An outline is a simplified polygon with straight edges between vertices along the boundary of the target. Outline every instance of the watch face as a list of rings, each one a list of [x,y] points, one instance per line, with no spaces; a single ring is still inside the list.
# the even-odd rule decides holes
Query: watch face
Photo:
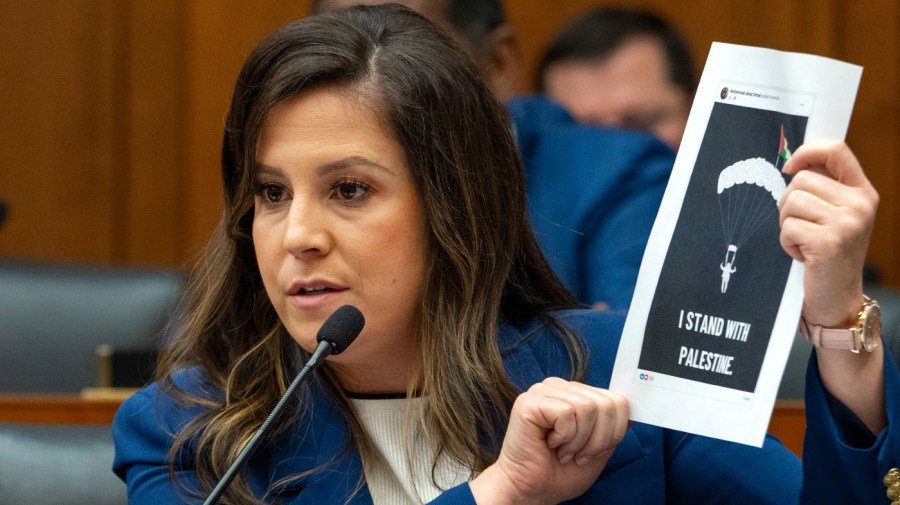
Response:
[[[866,351],[871,352],[875,350],[881,338],[882,328],[880,309],[877,304],[871,304],[867,309],[863,315],[865,321],[862,334],[862,346]]]

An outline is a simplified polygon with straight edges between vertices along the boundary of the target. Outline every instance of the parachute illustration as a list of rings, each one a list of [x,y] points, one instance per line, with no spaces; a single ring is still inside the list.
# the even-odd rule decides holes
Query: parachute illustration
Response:
[[[725,261],[719,265],[722,272],[721,292],[726,293],[730,276],[737,271],[735,264],[737,250],[777,211],[777,202],[785,190],[786,185],[780,171],[762,157],[739,161],[722,170],[718,179],[718,191],[724,237],[727,244]]]

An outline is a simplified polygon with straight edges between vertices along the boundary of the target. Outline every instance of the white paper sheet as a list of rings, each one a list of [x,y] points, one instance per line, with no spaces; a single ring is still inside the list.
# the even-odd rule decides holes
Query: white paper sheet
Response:
[[[862,71],[861,67],[821,57],[714,42],[698,87],[682,143],[646,250],[613,371],[610,389],[630,398],[632,420],[755,446],[762,445],[803,303],[803,267],[781,250],[776,202],[789,178],[780,172],[786,157],[805,141],[844,139]]]

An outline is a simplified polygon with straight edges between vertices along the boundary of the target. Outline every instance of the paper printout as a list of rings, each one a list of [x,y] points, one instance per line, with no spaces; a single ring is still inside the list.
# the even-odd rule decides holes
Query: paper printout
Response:
[[[761,447],[799,319],[803,297],[803,265],[792,260],[780,247],[777,202],[790,179],[780,171],[792,152],[803,143],[818,140],[841,140],[845,137],[862,68],[822,57],[741,46],[713,43],[699,86],[679,152],[647,247],[613,371],[610,388],[630,398],[632,420]]]

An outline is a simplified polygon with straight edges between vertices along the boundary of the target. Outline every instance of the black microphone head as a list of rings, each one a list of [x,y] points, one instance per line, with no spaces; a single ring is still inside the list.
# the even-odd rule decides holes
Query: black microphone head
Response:
[[[363,328],[365,321],[363,314],[355,307],[350,305],[344,305],[339,308],[327,318],[320,329],[317,334],[317,342],[327,341],[333,348],[332,354],[336,355],[344,351],[355,339],[360,333]]]

